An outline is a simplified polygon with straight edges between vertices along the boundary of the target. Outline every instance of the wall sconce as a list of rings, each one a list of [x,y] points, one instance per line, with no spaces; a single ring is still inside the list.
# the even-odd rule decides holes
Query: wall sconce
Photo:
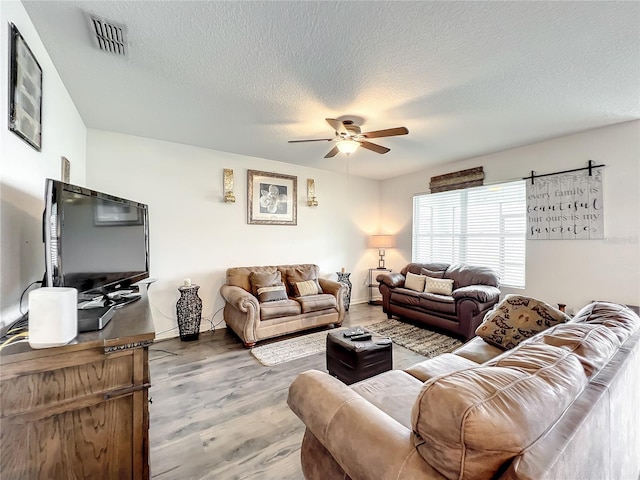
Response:
[[[235,203],[235,197],[233,192],[234,184],[233,169],[223,169],[223,178],[224,200],[225,203]]]
[[[385,269],[385,248],[393,248],[395,245],[394,237],[391,235],[371,235],[369,243],[371,248],[379,248],[379,264],[378,269]]]
[[[307,179],[307,204],[309,207],[313,207],[318,206],[318,203],[315,194],[315,184],[314,179]]]

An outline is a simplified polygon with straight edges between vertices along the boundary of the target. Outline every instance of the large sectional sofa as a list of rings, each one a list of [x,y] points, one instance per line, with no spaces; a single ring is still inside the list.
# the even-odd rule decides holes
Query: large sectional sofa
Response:
[[[640,318],[628,308],[613,303],[596,302],[585,307],[570,321],[549,328],[504,352],[478,336],[455,351],[425,361],[403,371],[392,370],[350,386],[318,370],[301,373],[291,385],[288,400],[290,407],[306,425],[301,451],[302,471],[307,480],[351,479],[356,480],[417,479],[519,479],[638,480],[640,473],[640,325]]]
[[[472,338],[476,329],[482,321],[486,313],[498,302],[500,294],[498,276],[488,268],[463,264],[431,263],[410,263],[399,272],[379,274],[377,279],[382,297],[382,307],[389,319],[394,315],[413,322],[446,330],[466,340]],[[405,286],[408,273],[453,281],[451,294],[437,294],[413,290]]]
[[[222,286],[220,292],[225,301],[223,314],[225,322],[240,338],[246,347],[252,347],[258,341],[307,329],[333,324],[337,326],[342,324],[345,313],[343,297],[345,293],[345,285],[319,276],[319,267],[314,264],[295,264],[289,265],[241,267],[228,268],[226,272],[226,284]],[[271,288],[280,284],[284,290],[281,299],[276,300],[258,295],[256,281],[264,281],[265,278],[272,278],[262,287]],[[317,282],[319,288],[317,293],[298,292],[295,287],[297,282]],[[265,291],[264,295],[271,294]]]

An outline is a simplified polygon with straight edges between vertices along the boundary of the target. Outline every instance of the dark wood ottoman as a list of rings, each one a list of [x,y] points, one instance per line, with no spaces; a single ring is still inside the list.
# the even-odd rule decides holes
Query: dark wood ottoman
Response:
[[[380,336],[361,327],[350,327],[351,330],[360,329],[372,334],[371,340],[363,341],[353,341],[344,336],[344,331],[328,332],[326,343],[327,363],[327,369],[329,373],[348,385],[392,369],[392,341],[386,337]]]

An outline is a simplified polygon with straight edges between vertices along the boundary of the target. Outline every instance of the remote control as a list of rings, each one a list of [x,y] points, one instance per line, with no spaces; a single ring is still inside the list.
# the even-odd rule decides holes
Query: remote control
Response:
[[[351,337],[350,339],[353,341],[364,341],[371,340],[372,336],[372,334],[368,333],[364,333],[366,334],[356,335]]]
[[[357,329],[355,330],[350,330],[343,333],[344,337],[351,338],[355,336],[365,334],[365,331],[361,329]]]

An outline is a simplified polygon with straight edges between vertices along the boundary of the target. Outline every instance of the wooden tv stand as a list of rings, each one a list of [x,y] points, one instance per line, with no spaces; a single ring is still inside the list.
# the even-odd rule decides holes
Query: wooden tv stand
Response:
[[[109,324],[101,331],[80,333],[70,345],[44,349],[31,349],[27,343],[6,346],[0,353],[0,478],[23,479],[84,478],[99,479],[149,479],[148,415],[148,389],[150,385],[148,362],[148,347],[156,336],[147,300],[143,299],[117,311]]]

